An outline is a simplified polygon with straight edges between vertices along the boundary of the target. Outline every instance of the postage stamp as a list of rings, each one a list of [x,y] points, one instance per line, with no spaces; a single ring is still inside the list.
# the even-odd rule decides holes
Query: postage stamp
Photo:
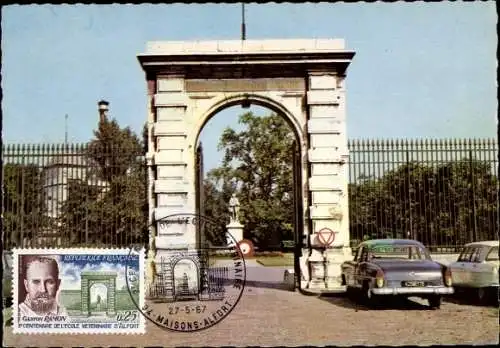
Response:
[[[15,333],[44,334],[48,333],[131,334],[145,333],[145,321],[143,316],[137,309],[135,303],[144,304],[144,250],[136,250],[135,254],[130,254],[129,249],[13,249],[13,329]]]
[[[227,318],[237,305],[243,293],[246,279],[246,270],[244,258],[235,238],[222,223],[200,215],[186,213],[171,215],[158,219],[154,223],[161,228],[172,230],[172,234],[180,230],[196,230],[200,239],[197,244],[191,244],[186,236],[183,240],[187,243],[181,247],[174,247],[171,242],[170,235],[160,235],[159,241],[164,240],[168,248],[149,250],[150,254],[146,260],[145,303],[136,305],[142,316],[160,328],[181,332],[193,332],[210,328]],[[132,248],[129,253],[133,255],[137,252]]]

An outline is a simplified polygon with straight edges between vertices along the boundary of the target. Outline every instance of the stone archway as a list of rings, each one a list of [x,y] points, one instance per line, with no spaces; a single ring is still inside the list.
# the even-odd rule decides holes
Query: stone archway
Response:
[[[116,314],[116,282],[117,272],[95,272],[87,271],[81,273],[81,311],[83,315],[90,316],[91,314],[91,297],[90,291],[93,285],[98,284],[102,284],[107,288],[106,305],[106,315],[113,316]]]
[[[174,300],[196,298],[197,299],[201,292],[201,288],[200,275],[201,271],[198,259],[198,254],[194,258],[188,257],[180,258],[172,262],[172,280],[174,291]],[[179,278],[184,277],[187,279],[183,279],[179,285]],[[192,264],[192,267],[189,267],[188,264]],[[189,269],[185,269],[187,265]]]
[[[150,222],[178,213],[196,213],[196,186],[195,151],[200,130],[212,115],[229,106],[256,104],[269,108],[287,119],[299,139],[301,184],[301,216],[303,220],[300,266],[301,279],[300,286],[303,290],[336,291],[343,290],[340,277],[340,263],[350,257],[347,189],[348,185],[348,154],[345,119],[345,73],[355,53],[345,49],[343,40],[283,40],[176,42],[153,42],[148,44],[147,52],[138,57],[145,72],[148,85],[148,120],[149,140],[148,149]],[[156,250],[156,256],[167,255],[169,250],[197,244],[196,226],[182,231],[166,232],[158,225],[150,229],[150,243]],[[317,233],[325,228],[335,231],[335,241],[327,247],[320,244]]]

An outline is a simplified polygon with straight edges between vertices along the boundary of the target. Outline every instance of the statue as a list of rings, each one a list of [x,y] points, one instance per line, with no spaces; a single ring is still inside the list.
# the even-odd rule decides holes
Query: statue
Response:
[[[99,295],[97,295],[97,299],[96,308],[97,306],[96,310],[98,311],[101,311],[101,296]]]
[[[239,201],[234,193],[233,193],[229,202],[229,206],[230,218],[229,224],[226,226],[228,230],[227,240],[228,246],[236,242],[240,242],[243,238],[243,230],[244,226],[240,223],[239,219],[240,219],[239,213],[240,209],[240,205]]]
[[[238,198],[237,198],[235,193],[233,193],[229,202],[229,210],[231,214],[230,217],[230,222],[238,222],[239,220],[239,216],[240,204]]]
[[[181,286],[181,291],[185,294],[187,294],[189,291],[189,278],[187,274],[188,273],[183,273],[183,276]]]

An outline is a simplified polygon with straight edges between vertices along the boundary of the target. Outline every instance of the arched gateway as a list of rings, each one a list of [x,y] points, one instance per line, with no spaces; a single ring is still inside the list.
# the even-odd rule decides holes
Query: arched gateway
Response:
[[[300,286],[303,290],[342,291],[340,276],[340,263],[350,257],[348,205],[348,154],[345,117],[345,82],[346,70],[355,53],[345,49],[343,39],[316,39],[312,40],[274,40],[170,42],[149,42],[146,53],[137,56],[145,72],[148,85],[148,113],[149,149],[148,153],[150,218],[152,222],[172,214],[197,212],[199,199],[196,161],[198,137],[203,126],[215,113],[229,106],[257,104],[271,109],[289,121],[299,141],[296,152],[295,168],[298,191],[296,195],[296,261],[296,275],[300,274]],[[151,228],[150,242],[157,260],[169,250],[199,243],[195,227],[178,226],[180,230],[165,230],[160,223]],[[320,230],[335,232],[334,242],[325,248],[325,238],[318,238]]]

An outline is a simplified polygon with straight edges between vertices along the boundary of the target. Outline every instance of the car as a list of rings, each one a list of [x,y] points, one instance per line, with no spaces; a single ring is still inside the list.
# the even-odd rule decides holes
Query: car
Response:
[[[12,252],[3,249],[2,256],[3,277],[2,284],[2,290],[3,294],[2,298],[3,300],[3,307],[6,308],[12,306],[12,283],[13,275],[12,271],[13,260],[13,256]]]
[[[448,264],[451,269],[454,286],[458,293],[473,293],[476,301],[480,303],[485,303],[491,301],[489,300],[498,302],[499,276],[499,240],[495,241],[485,241],[470,243],[466,244],[463,250],[455,262]]]
[[[434,309],[440,308],[443,295],[453,294],[451,270],[446,266],[432,260],[430,254],[423,244],[415,240],[405,239],[375,239],[365,241],[360,244],[352,261],[344,261],[341,266],[341,274],[342,282],[346,287],[348,295],[361,292],[362,297],[368,305],[373,305],[383,298],[406,297],[418,297],[428,300],[429,306]]]

